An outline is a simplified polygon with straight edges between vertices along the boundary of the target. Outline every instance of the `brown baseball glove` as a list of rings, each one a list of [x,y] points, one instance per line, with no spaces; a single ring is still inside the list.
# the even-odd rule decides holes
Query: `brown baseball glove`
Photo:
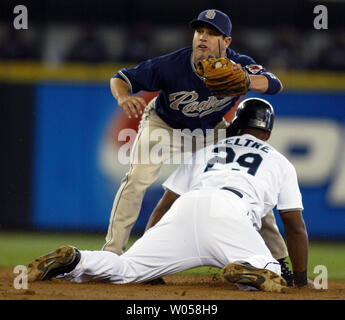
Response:
[[[197,66],[197,72],[203,79],[206,86],[211,92],[211,93],[217,97],[235,96],[235,97],[246,94],[248,90],[250,84],[250,80],[247,72],[242,68],[235,70],[234,69],[235,64],[227,58],[214,58],[210,57],[199,62]]]

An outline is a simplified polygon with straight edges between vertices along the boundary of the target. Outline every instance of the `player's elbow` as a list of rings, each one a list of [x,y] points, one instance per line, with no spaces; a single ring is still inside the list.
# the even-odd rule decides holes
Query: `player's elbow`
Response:
[[[299,235],[306,234],[307,232],[304,220],[301,211],[291,211],[289,212],[281,213],[281,216],[286,234],[295,235]]]
[[[111,89],[113,87],[115,82],[113,77],[111,77],[109,82],[110,86]]]
[[[303,235],[303,236],[307,236],[307,232],[306,227],[304,223],[305,222],[300,222],[302,223],[295,224],[285,225],[285,230],[286,234],[288,234],[295,237]]]

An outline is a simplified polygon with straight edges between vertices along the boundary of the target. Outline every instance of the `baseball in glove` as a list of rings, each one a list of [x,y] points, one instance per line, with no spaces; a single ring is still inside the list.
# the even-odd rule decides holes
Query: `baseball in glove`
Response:
[[[247,72],[242,68],[235,69],[235,64],[230,60],[226,58],[216,58],[210,57],[199,62],[196,69],[197,73],[201,76],[206,86],[211,92],[214,96],[219,97],[233,96],[238,97],[238,96],[246,94],[248,90],[250,84],[250,80]]]

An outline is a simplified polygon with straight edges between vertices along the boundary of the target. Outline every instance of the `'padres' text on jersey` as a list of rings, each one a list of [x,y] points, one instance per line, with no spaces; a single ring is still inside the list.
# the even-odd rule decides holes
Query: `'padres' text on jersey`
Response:
[[[201,128],[205,133],[207,129],[212,129],[235,104],[238,98],[232,97],[219,98],[212,96],[210,92],[196,72],[192,59],[192,48],[188,47],[173,52],[169,54],[144,61],[134,68],[123,68],[113,76],[126,81],[130,86],[132,94],[142,90],[149,91],[160,91],[156,100],[155,111],[171,128],[180,129],[188,128],[192,130]],[[245,67],[249,74],[271,74],[264,68],[256,63],[251,57],[239,54],[230,49],[227,49],[227,57],[236,63],[238,63]]]

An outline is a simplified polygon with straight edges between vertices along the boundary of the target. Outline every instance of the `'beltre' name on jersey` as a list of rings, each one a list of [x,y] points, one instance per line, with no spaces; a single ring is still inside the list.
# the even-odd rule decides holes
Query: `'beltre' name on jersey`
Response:
[[[230,137],[232,138],[227,138],[224,142],[225,144],[229,144],[234,145],[248,147],[257,149],[262,151],[266,153],[270,150],[270,147],[262,143],[257,142],[247,138],[235,137]]]

